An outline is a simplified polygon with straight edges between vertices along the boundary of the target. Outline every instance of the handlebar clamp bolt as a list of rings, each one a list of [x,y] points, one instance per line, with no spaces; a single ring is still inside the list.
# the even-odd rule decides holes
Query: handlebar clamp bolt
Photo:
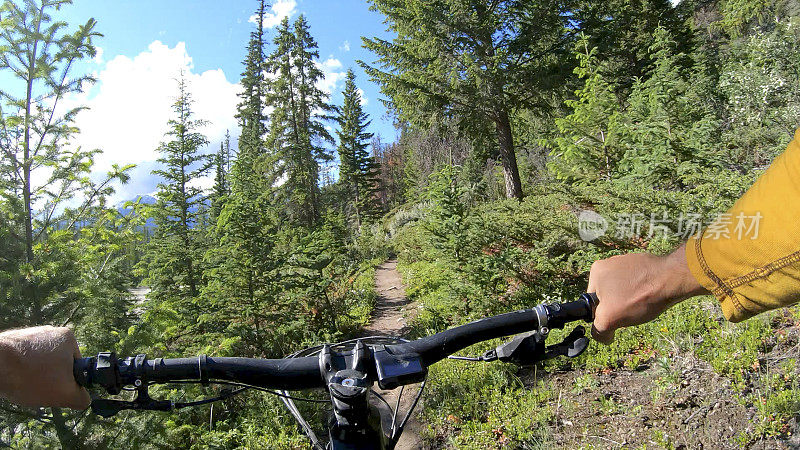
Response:
[[[549,335],[548,334],[550,330],[546,327],[542,327],[539,331],[539,333],[543,336]]]

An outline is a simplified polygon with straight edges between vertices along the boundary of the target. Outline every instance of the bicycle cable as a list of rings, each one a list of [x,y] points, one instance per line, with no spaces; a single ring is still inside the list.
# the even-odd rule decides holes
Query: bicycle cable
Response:
[[[225,385],[241,387],[242,389],[236,391],[237,394],[242,392],[248,389],[252,389],[274,395],[278,397],[287,398],[293,400],[314,403],[322,403],[326,404],[331,402],[328,400],[322,400],[299,397],[284,394],[264,388],[247,384],[228,381],[209,381],[208,384],[221,385]],[[172,381],[163,384],[200,384],[196,381],[190,381]],[[229,396],[225,398],[231,397]]]

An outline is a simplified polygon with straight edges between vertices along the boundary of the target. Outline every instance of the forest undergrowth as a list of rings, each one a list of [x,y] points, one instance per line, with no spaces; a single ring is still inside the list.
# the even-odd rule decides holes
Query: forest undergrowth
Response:
[[[800,310],[796,307],[766,314],[737,325],[725,321],[715,298],[701,297],[677,305],[651,323],[618,331],[614,344],[605,346],[593,341],[584,354],[574,360],[560,359],[525,368],[503,363],[487,364],[445,360],[431,369],[423,416],[428,426],[426,437],[436,448],[550,448],[556,446],[572,448],[696,448],[700,446],[718,448],[788,448],[796,444],[797,412],[800,407]],[[530,307],[542,302],[572,301],[586,286],[586,272],[594,259],[621,253],[617,243],[588,244],[578,239],[575,205],[557,193],[522,201],[481,205],[458,216],[462,233],[444,242],[433,217],[442,211],[423,210],[397,230],[394,241],[409,295],[420,307],[413,325],[417,335],[425,335],[492,314]],[[497,340],[467,348],[461,355],[478,355],[502,342]],[[668,243],[636,242],[643,248],[669,249]],[[571,328],[552,332],[549,342],[558,342]],[[459,246],[458,263],[449,257],[455,250],[450,245]]]

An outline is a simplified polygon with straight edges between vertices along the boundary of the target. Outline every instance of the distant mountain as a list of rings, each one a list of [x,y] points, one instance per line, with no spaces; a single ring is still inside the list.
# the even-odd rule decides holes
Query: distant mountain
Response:
[[[132,199],[119,202],[116,206],[118,210],[124,214],[130,213],[131,209],[129,208],[125,208],[125,204],[129,202],[136,202],[138,199],[140,204],[144,204],[149,205],[156,204],[157,200],[154,196],[148,195],[143,195]]]
[[[133,202],[139,200],[139,204],[147,205],[151,205],[155,204],[158,200],[154,196],[148,195],[144,195],[130,200],[121,202],[117,204],[116,208],[124,217],[133,212],[133,208],[126,208],[125,205],[128,201]],[[155,228],[156,224],[152,218],[148,218],[148,219],[145,225],[146,228],[151,229]],[[205,205],[209,207],[211,203],[209,199],[205,199]],[[196,206],[191,209],[192,213],[197,210]]]
[[[140,204],[148,205],[152,205],[156,203],[157,199],[150,195],[144,195],[136,198],[118,203],[116,207],[118,211],[121,215],[126,216],[133,212],[133,208],[129,208],[124,206],[129,202],[135,202],[138,200]],[[149,218],[145,223],[145,227],[149,229],[153,229],[156,225],[153,219]]]

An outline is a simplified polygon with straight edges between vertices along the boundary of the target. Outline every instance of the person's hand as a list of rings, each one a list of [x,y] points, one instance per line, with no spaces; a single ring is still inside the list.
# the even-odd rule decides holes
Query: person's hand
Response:
[[[67,407],[75,409],[86,409],[90,403],[90,397],[87,391],[77,384],[73,375],[73,361],[81,356],[76,339],[70,329],[47,326],[13,330],[0,333],[0,390],[0,394],[12,402],[24,406],[51,407]]]
[[[587,292],[596,293],[598,300],[592,330],[593,339],[609,345],[614,339],[614,332],[618,328],[642,324],[653,320],[670,307],[685,299],[709,292],[697,282],[689,270],[685,255],[685,245],[681,246],[667,257],[641,253],[616,256],[595,262],[591,267]]]

